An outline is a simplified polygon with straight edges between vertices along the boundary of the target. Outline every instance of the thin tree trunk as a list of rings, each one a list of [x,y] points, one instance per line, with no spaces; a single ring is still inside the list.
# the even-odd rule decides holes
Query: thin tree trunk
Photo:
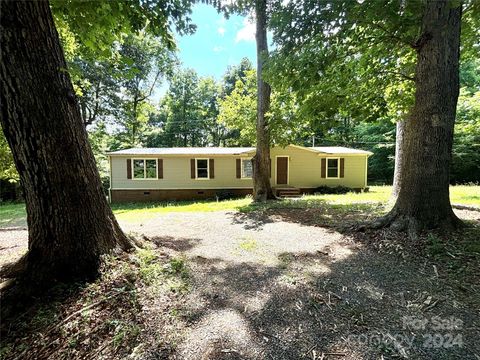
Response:
[[[271,90],[270,85],[263,80],[263,65],[268,56],[267,32],[266,27],[267,20],[266,9],[266,0],[258,0],[255,7],[256,23],[257,64],[257,116],[256,133],[257,137],[256,150],[256,154],[253,159],[253,166],[254,200],[261,202],[275,198],[270,183],[270,143],[268,123],[266,116],[270,106],[270,98]]]
[[[394,176],[393,183],[392,198],[395,199],[397,198],[401,187],[402,171],[401,173],[403,154],[403,144],[404,136],[405,120],[401,119],[396,122],[396,134],[395,155],[395,159]]]
[[[25,267],[24,280],[38,288],[46,287],[50,280],[68,280],[94,277],[97,273],[102,254],[129,249],[132,245],[120,228],[106,200],[74,92],[48,2],[44,1],[1,1],[0,6],[0,42],[1,46],[0,77],[1,123],[12,151],[25,196],[29,234],[28,252],[23,260]]]
[[[406,121],[403,148],[403,160],[401,166],[401,186],[395,206],[392,210],[380,223],[389,225],[397,229],[408,229],[412,236],[419,230],[436,228],[451,229],[460,226],[461,222],[454,214],[450,203],[449,192],[449,174],[456,108],[459,91],[459,63],[461,4],[454,1],[442,0],[429,0],[426,4],[422,24],[422,32],[416,44],[417,56],[415,83],[416,87],[415,102],[410,118]]]

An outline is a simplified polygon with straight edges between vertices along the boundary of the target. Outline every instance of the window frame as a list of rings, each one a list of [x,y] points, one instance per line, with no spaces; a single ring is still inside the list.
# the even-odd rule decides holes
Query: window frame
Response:
[[[327,157],[326,160],[326,165],[325,171],[326,179],[339,179],[340,177],[340,157]],[[329,167],[328,162],[329,164],[329,160],[337,160],[337,176],[333,177],[329,176],[328,171]]]
[[[195,180],[210,180],[210,159],[208,158],[195,158]],[[198,177],[198,161],[200,160],[206,160],[207,162],[207,177]]]
[[[156,158],[132,158],[131,160],[132,176],[132,180],[138,180],[142,181],[147,180],[159,180],[158,177],[158,159]],[[135,175],[135,162],[136,160],[140,160],[144,162],[144,177],[142,178],[136,178]],[[147,168],[146,161],[148,160],[155,161],[155,164],[156,174],[155,178],[151,177],[146,177]]]
[[[251,164],[252,158],[243,157],[241,158],[240,159],[241,163],[240,172],[240,178],[243,179],[249,180],[253,178],[253,163],[252,166],[252,176],[248,177],[245,177],[244,174],[244,168],[243,161],[250,161]]]

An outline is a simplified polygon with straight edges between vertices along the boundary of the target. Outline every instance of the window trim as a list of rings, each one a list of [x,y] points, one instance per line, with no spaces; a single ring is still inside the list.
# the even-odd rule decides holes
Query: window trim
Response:
[[[138,180],[142,181],[147,180],[159,180],[158,177],[158,159],[156,158],[132,158],[131,160],[132,174],[132,180]],[[156,177],[154,178],[147,178],[146,175],[146,171],[147,169],[146,164],[146,160],[155,160],[156,165],[155,170],[156,168]],[[135,175],[135,166],[134,164],[135,160],[142,160],[144,163],[144,177],[142,178],[136,178]]]
[[[326,179],[340,179],[340,157],[327,157],[326,160],[326,165],[325,171]],[[337,160],[337,176],[335,177],[330,177],[328,174],[328,167],[329,169],[328,162],[330,160]]]
[[[241,161],[240,176],[241,174],[240,179],[251,180],[253,177],[253,163],[252,166],[252,176],[250,177],[244,177],[243,175],[244,171],[243,161],[245,160],[252,161],[252,158],[245,157],[241,157],[240,159]]]
[[[195,158],[195,180],[210,180],[210,159],[208,158]],[[199,178],[198,175],[198,160],[207,160],[207,176],[206,178],[202,177]]]

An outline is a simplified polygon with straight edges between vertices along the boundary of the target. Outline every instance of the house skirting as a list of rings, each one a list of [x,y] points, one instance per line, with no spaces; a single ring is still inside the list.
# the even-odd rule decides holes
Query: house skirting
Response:
[[[172,201],[184,200],[207,199],[214,199],[218,198],[223,199],[227,197],[242,197],[253,193],[253,188],[227,188],[225,189],[184,189],[144,190],[132,189],[110,190],[111,202],[117,203],[124,202],[148,202],[163,201],[167,200]],[[315,188],[299,188],[301,194],[312,194],[315,192]],[[359,192],[368,190],[368,188],[352,188],[352,191]]]
[[[122,202],[149,202],[170,200],[175,201],[179,200],[208,199],[223,198],[227,196],[240,197],[252,194],[253,188],[247,188],[237,189],[180,189],[158,190],[159,189],[151,190],[138,190],[134,189],[110,190],[111,198],[111,202],[117,203]]]

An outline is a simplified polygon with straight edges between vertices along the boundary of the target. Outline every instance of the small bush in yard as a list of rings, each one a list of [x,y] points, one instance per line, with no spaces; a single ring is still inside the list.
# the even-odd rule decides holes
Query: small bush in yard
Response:
[[[332,187],[326,186],[320,186],[315,189],[314,193],[317,194],[346,194],[352,191],[352,189],[347,187],[341,186]]]
[[[224,190],[219,190],[221,191],[217,191],[215,196],[218,201],[225,200],[229,200],[238,197],[238,195],[235,195],[232,191]]]
[[[442,244],[441,240],[437,235],[430,233],[429,233],[427,237],[427,248],[430,254],[434,256],[437,255],[444,254],[445,250],[444,244]]]
[[[188,271],[184,259],[172,258],[168,263],[163,266],[164,272],[171,275],[179,275],[183,278],[189,277],[188,276]]]

